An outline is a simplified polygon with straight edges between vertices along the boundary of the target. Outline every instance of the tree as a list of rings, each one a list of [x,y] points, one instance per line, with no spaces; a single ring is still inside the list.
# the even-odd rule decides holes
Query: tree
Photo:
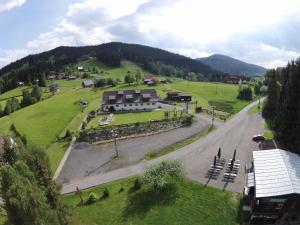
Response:
[[[107,84],[108,85],[114,86],[113,87],[117,85],[117,82],[113,79],[112,78],[108,78],[106,82]]]
[[[12,108],[10,99],[9,98],[6,102],[6,105],[4,111],[5,115],[10,115],[8,114],[12,113]]]
[[[243,87],[245,86],[240,86],[239,89],[237,98],[241,100],[246,100],[248,101],[252,100],[252,88],[249,86]]]
[[[42,92],[41,88],[37,85],[34,85],[32,90],[31,92],[31,96],[36,99],[37,99],[38,102],[40,100],[42,96]]]
[[[140,83],[138,82],[142,79],[142,75],[140,70],[138,69],[137,71],[136,69],[135,78],[136,83]]]
[[[31,224],[40,225],[48,224],[53,225],[60,225],[59,220],[55,212],[50,207],[47,203],[46,199],[42,190],[38,186],[34,179],[34,177],[32,173],[26,165],[22,162],[17,162],[15,166],[6,165],[2,167],[0,171],[2,184],[1,188],[2,194],[5,201],[5,208],[7,212],[8,220],[11,224],[18,225],[33,225]]]
[[[24,107],[31,105],[33,102],[32,102],[33,100],[28,90],[26,89],[25,88],[22,92],[22,96],[23,96],[21,103],[21,106]]]
[[[267,93],[268,93],[263,107],[262,114],[264,118],[273,120],[275,115],[279,98],[279,86],[277,82],[276,76],[276,72],[274,69],[267,72],[266,76],[268,88]]]
[[[47,83],[47,82],[46,78],[45,73],[42,73],[40,76],[38,84],[40,87],[46,87]]]
[[[124,82],[130,85],[132,84],[130,83],[133,83],[135,79],[134,78],[131,74],[131,73],[132,72],[128,71],[124,78]]]
[[[289,63],[286,68],[282,69],[282,87],[280,93],[279,98],[274,97],[278,88],[274,90],[268,92],[268,103],[277,104],[269,106],[270,110],[277,108],[277,112],[270,112],[269,116],[274,119],[274,127],[276,134],[276,138],[282,143],[290,150],[295,152],[300,153],[300,139],[299,135],[300,113],[300,91],[300,60]],[[276,85],[274,83],[271,87]],[[271,100],[273,96],[274,100]],[[275,83],[275,81],[272,82]]]
[[[152,186],[156,189],[162,189],[166,187],[170,182],[170,178],[182,178],[184,174],[183,164],[176,160],[170,160],[168,161],[163,161],[159,163],[153,165],[146,169],[143,176],[142,180],[146,183],[151,185]]]

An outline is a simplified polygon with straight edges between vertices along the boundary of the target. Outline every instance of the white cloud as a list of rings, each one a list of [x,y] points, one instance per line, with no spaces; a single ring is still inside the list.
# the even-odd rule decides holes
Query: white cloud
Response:
[[[27,0],[0,0],[0,12],[4,11],[8,11],[12,9],[13,8],[22,6],[26,1]]]
[[[194,58],[206,56],[215,53],[227,54],[245,61],[269,67],[285,65],[287,61],[297,57],[300,51],[300,43],[282,46],[278,44],[283,42],[282,38],[289,34],[281,35],[265,35],[278,27],[283,30],[282,20],[289,22],[288,18],[300,18],[300,1],[288,0],[248,0],[244,1],[236,0],[207,0],[158,0],[87,0],[77,3],[71,4],[65,16],[49,31],[41,34],[34,40],[29,41],[25,47],[23,52],[35,53],[51,49],[61,45],[69,45],[74,46],[99,44],[104,42],[119,41],[144,44],[165,49]],[[10,60],[4,60],[4,55],[0,61],[0,67]],[[291,45],[293,49],[286,47]],[[5,54],[11,57],[12,54]],[[291,28],[287,32],[291,32]]]

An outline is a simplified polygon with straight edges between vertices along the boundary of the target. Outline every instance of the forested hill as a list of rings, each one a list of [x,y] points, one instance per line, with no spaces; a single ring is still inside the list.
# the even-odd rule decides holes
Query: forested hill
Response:
[[[205,64],[209,65],[212,69],[224,72],[224,73],[235,74],[243,75],[251,77],[252,76],[256,76],[263,75],[265,72],[267,70],[263,67],[256,65],[247,63],[233,58],[228,56],[216,54],[213,55],[208,57],[200,58],[196,60],[200,61]]]
[[[177,76],[185,79],[198,80],[204,80],[221,81],[225,75],[224,73],[215,71],[208,66],[196,60],[177,54],[172,53],[161,49],[135,44],[129,44],[114,42],[95,46],[73,47],[59,47],[49,51],[34,55],[30,55],[24,58],[10,64],[0,69],[0,90],[2,87],[2,92],[15,86],[18,80],[27,83],[39,78],[43,72],[47,77],[50,71],[62,71],[66,65],[79,62],[84,57],[95,57],[100,61],[112,67],[119,67],[122,59],[124,59],[135,62],[144,69],[155,74],[162,74],[168,76]]]

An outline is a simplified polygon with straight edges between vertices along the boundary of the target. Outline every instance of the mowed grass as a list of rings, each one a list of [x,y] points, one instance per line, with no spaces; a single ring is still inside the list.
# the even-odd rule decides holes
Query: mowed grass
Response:
[[[119,225],[147,225],[149,224],[156,225],[232,225],[239,224],[238,213],[240,195],[210,187],[205,187],[193,181],[185,180],[175,181],[173,186],[164,191],[155,191],[151,188],[144,186],[136,192],[132,189],[134,178],[118,181],[88,190],[83,192],[83,197],[85,201],[91,192],[97,194],[100,198],[105,187],[110,191],[109,197],[101,200],[91,205],[79,205],[79,197],[75,195],[70,195],[65,197],[65,201],[73,208],[73,212],[71,225],[98,225],[102,224]],[[120,192],[121,187],[125,190]]]
[[[175,111],[165,110],[153,110],[155,111],[143,112],[138,112],[126,113],[114,114],[114,121],[109,124],[110,125],[117,125],[133,123],[150,121],[153,120],[160,120],[165,118],[165,112],[169,112],[169,118],[173,118],[173,112]],[[99,119],[104,116],[104,115],[101,115],[102,116],[97,116],[89,122],[87,128],[94,128],[99,127]],[[177,112],[178,116],[180,112]],[[108,116],[109,115],[105,115],[106,116]]]
[[[60,135],[61,133],[73,119],[81,110],[79,103],[82,100],[90,100],[99,99],[99,95],[95,92],[91,90],[79,89],[75,91],[69,91],[58,93],[54,96],[41,102],[22,109],[6,117],[0,118],[0,124],[4,123],[6,125],[0,127],[0,133],[7,133],[10,125],[14,123],[17,129],[22,135],[26,135],[28,140],[28,145],[35,145],[46,148],[53,142],[55,141],[57,135]]]
[[[184,93],[193,95],[193,101],[198,100],[198,106],[202,106],[204,108],[208,108],[210,102],[216,102],[216,106],[218,111],[225,111],[226,113],[226,108],[230,107],[232,109],[232,113],[235,113],[239,111],[250,102],[245,101],[237,100],[238,90],[239,86],[230,84],[218,83],[198,82],[181,81],[175,82],[168,85],[174,90],[182,91]],[[228,105],[226,107],[221,105]],[[218,102],[223,104],[217,104]]]

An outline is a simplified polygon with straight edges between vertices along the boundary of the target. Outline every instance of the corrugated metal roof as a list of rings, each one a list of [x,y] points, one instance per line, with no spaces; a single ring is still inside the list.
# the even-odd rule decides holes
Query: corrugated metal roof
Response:
[[[297,154],[279,149],[271,149],[273,150],[253,151],[253,152],[255,179],[256,198],[263,197],[278,196],[296,193],[296,194],[300,194],[300,158]]]

